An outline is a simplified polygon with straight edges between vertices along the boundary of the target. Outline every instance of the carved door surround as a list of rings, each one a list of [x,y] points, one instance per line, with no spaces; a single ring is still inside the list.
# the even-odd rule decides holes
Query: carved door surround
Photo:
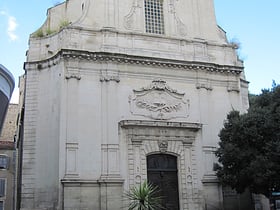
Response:
[[[177,157],[178,171],[179,196],[180,200],[180,209],[188,210],[197,209],[199,204],[198,191],[197,183],[198,183],[196,164],[195,148],[194,143],[196,140],[198,131],[201,129],[201,124],[194,123],[178,122],[149,121],[139,120],[122,120],[119,124],[124,136],[128,149],[128,176],[129,178],[128,183],[129,187],[139,184],[144,180],[147,179],[147,156],[153,154],[170,154]]]

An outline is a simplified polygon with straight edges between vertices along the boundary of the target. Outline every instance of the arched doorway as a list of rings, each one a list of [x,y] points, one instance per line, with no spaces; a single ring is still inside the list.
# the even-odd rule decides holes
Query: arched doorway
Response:
[[[166,154],[155,154],[147,156],[147,173],[148,181],[158,186],[161,191],[161,196],[163,197],[162,201],[162,205],[168,210],[179,210],[179,199],[178,186],[177,163],[177,157],[175,156],[170,155]]]

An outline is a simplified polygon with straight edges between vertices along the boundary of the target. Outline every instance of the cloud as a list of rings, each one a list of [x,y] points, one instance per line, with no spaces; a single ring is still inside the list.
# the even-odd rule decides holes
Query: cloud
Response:
[[[15,41],[19,38],[18,37],[16,33],[16,30],[18,26],[16,19],[16,18],[8,14],[6,11],[2,10],[0,11],[0,15],[6,16],[7,18],[7,27],[6,31],[10,41]]]
[[[0,13],[2,15],[6,15],[7,13],[5,11],[1,10]]]
[[[16,21],[16,18],[12,16],[9,16],[8,19],[8,24],[7,33],[11,41],[14,41],[18,39],[18,37],[15,32],[18,25]]]

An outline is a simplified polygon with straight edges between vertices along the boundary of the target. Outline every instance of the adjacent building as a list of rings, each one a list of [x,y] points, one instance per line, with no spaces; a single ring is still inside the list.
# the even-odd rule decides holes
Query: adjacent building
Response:
[[[1,133],[1,132],[5,118],[6,113],[9,105],[9,102],[13,92],[15,83],[13,75],[9,72],[9,70],[4,67],[4,66],[0,64],[0,135]]]
[[[248,107],[248,83],[245,78],[243,64],[236,52],[236,45],[228,42],[225,33],[216,23],[213,1],[209,0],[105,0],[69,0],[48,9],[46,22],[30,36],[27,60],[24,66],[26,73],[23,138],[22,145],[22,164],[20,209],[28,210],[47,209],[70,209],[119,210],[124,209],[128,202],[123,196],[125,191],[147,179],[160,187],[162,194],[165,198],[163,204],[168,210],[214,210],[223,208],[223,192],[213,170],[216,159],[214,154],[219,140],[218,134],[229,111],[238,110],[245,112]]]
[[[0,210],[14,210],[15,194],[14,190],[16,185],[15,179],[16,179],[15,173],[16,175],[16,152],[15,148],[14,137],[16,133],[17,128],[18,104],[10,104],[7,112],[4,124],[0,138]]]
[[[16,128],[16,123],[15,123],[17,112],[17,105],[13,105],[9,106],[9,102],[13,92],[15,83],[13,75],[4,66],[0,64],[0,209],[13,209],[14,196],[13,192],[14,184],[14,175],[15,171],[13,166],[14,166],[14,132]],[[7,110],[8,111],[7,118],[6,116]]]

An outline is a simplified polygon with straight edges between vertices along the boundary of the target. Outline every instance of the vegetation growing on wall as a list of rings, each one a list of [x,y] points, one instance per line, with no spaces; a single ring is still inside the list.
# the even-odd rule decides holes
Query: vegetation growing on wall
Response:
[[[62,20],[59,25],[58,29],[56,30],[54,30],[49,27],[45,30],[41,29],[43,28],[38,29],[35,33],[33,33],[32,37],[39,38],[40,38],[54,34],[58,32],[64,28],[65,28],[70,25],[71,22],[67,20]]]

